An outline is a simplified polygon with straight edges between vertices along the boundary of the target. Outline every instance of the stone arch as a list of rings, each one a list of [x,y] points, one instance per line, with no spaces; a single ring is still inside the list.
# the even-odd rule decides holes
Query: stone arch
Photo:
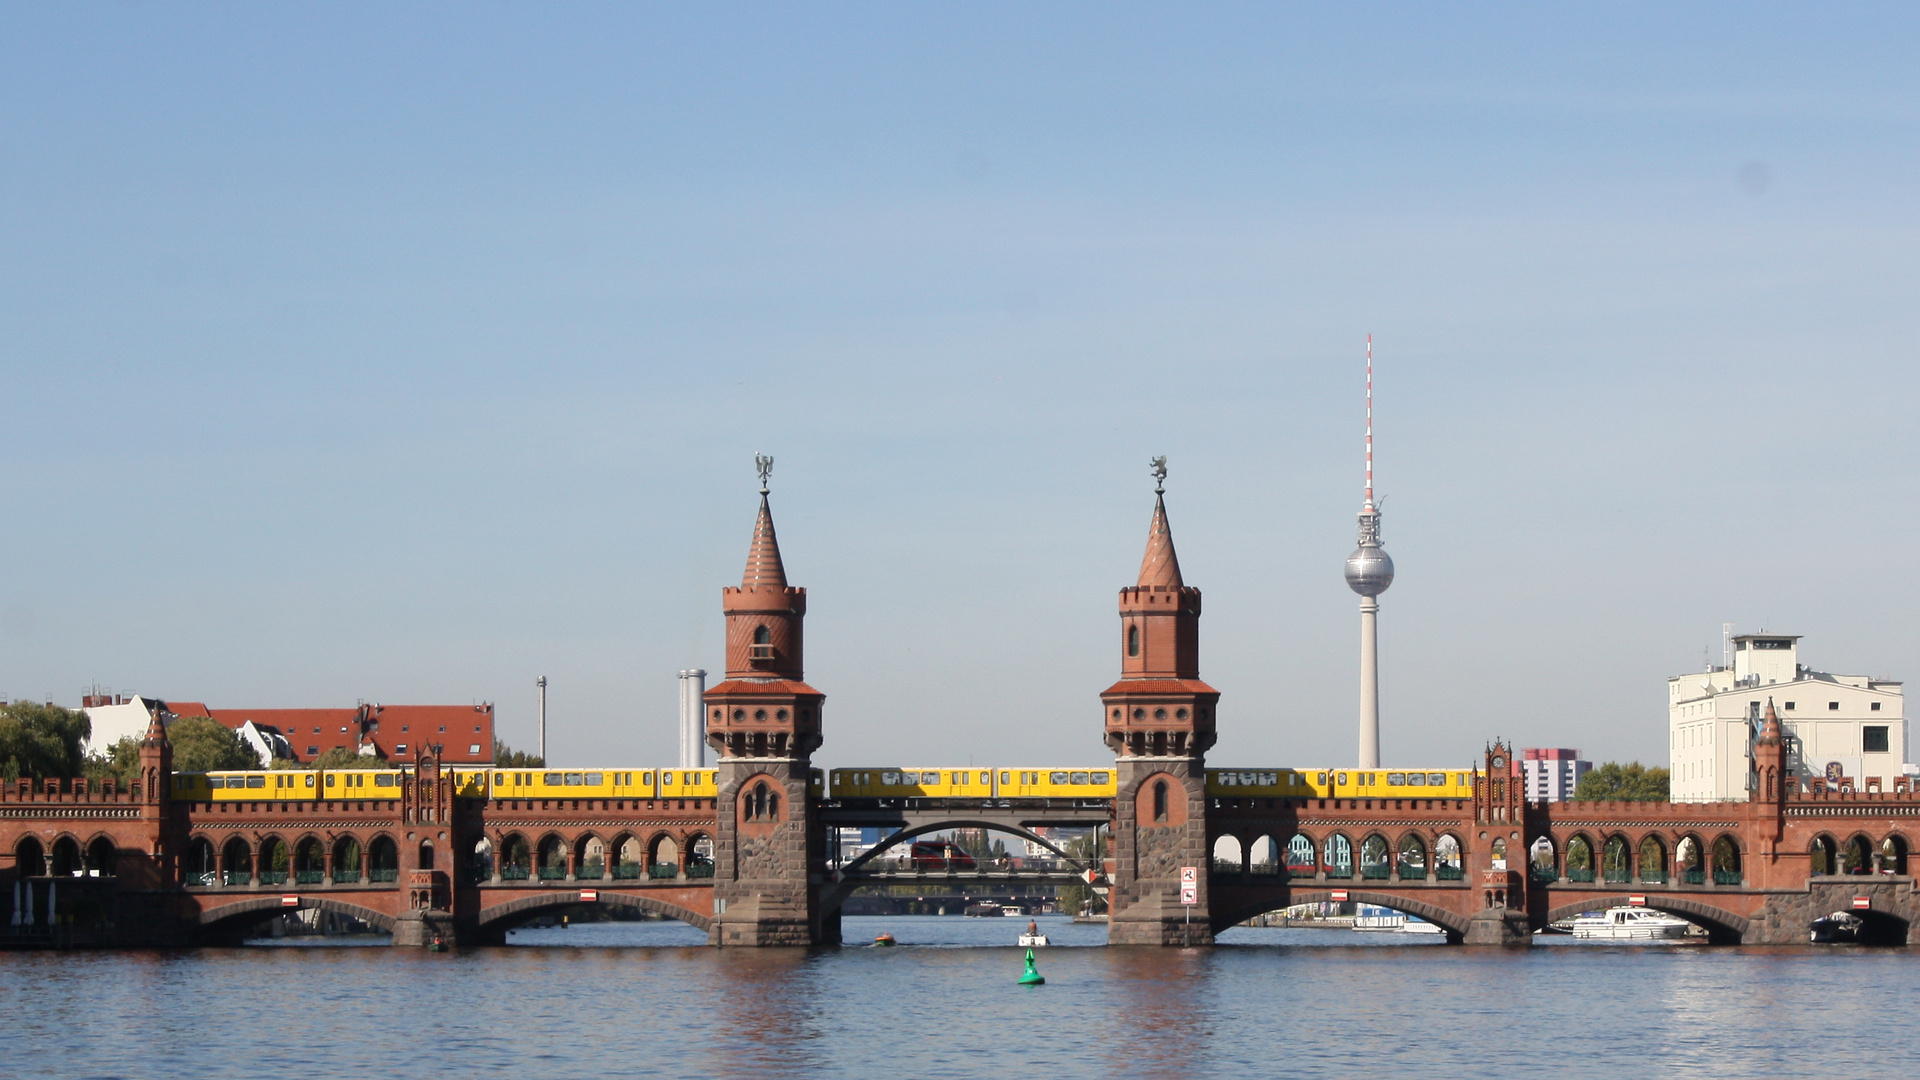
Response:
[[[1560,870],[1558,849],[1550,833],[1543,833],[1536,836],[1527,849],[1527,871],[1534,881],[1549,882],[1558,880]]]
[[[534,861],[537,877],[541,880],[551,880],[562,879],[566,876],[568,860],[569,846],[557,832],[549,832],[540,839],[534,850]]]
[[[1360,846],[1358,863],[1360,875],[1363,879],[1385,879],[1389,876],[1392,856],[1392,846],[1384,835],[1376,831],[1367,835]]]
[[[1593,840],[1583,832],[1575,832],[1568,838],[1564,863],[1564,876],[1571,882],[1590,882],[1596,880],[1598,867],[1598,854]]]
[[[605,877],[607,869],[607,843],[594,832],[587,832],[576,839],[574,844],[575,872],[576,878],[582,880],[599,880]]]
[[[531,847],[525,837],[518,832],[509,832],[502,837],[499,844],[499,863],[502,880],[525,880],[530,876],[532,867]]]
[[[256,877],[263,884],[277,884],[292,880],[292,849],[279,835],[270,834],[260,839]]]
[[[1668,848],[1658,833],[1648,833],[1643,836],[1636,850],[1635,868],[1639,881],[1653,883],[1665,883],[1668,879]]]
[[[299,839],[293,848],[293,880],[297,883],[318,883],[323,880],[326,866],[326,847],[319,838],[310,834]]]
[[[553,910],[581,905],[579,892],[570,890],[528,895],[483,908],[478,914],[476,928],[484,932],[500,933]],[[711,916],[673,903],[645,895],[630,895],[614,892],[600,892],[596,904],[635,909],[665,916],[680,921],[703,931],[710,931],[713,923]]]
[[[337,883],[358,882],[362,877],[365,861],[365,853],[358,839],[350,834],[345,834],[335,839],[332,850],[333,877]]]
[[[1907,871],[1907,859],[1909,852],[1909,846],[1904,836],[1897,832],[1887,834],[1881,843],[1879,853],[1879,868],[1884,871],[1889,871],[1897,875],[1905,875]]]
[[[1188,817],[1188,803],[1187,792],[1181,780],[1169,773],[1160,772],[1143,779],[1133,793],[1136,826],[1147,828],[1179,827],[1187,823]]]
[[[1336,831],[1327,835],[1322,846],[1322,865],[1329,877],[1352,878],[1358,871],[1352,842],[1344,833]]]
[[[691,878],[712,878],[715,872],[715,844],[713,838],[705,832],[696,830],[686,837],[687,876]]]
[[[117,853],[117,844],[112,838],[103,834],[99,834],[92,838],[83,849],[83,867],[88,873],[103,877],[115,876]]]
[[[1809,843],[1810,875],[1815,876],[1833,875],[1839,873],[1839,849],[1832,837],[1823,833],[1814,837]]]
[[[54,839],[49,858],[49,875],[56,877],[70,876],[84,868],[80,845],[72,835],[62,834]]]
[[[1402,835],[1395,846],[1395,871],[1401,878],[1424,879],[1428,873],[1428,851],[1425,839],[1418,831],[1410,831]]]
[[[392,836],[382,832],[374,836],[367,846],[367,877],[370,882],[397,882],[399,874],[399,848]]]
[[[608,846],[608,860],[611,873],[615,879],[637,879],[645,874],[646,847],[634,833],[624,831],[615,834]]]
[[[1247,865],[1250,873],[1262,875],[1272,875],[1279,872],[1282,862],[1279,844],[1271,834],[1262,834],[1253,838],[1247,849]]]
[[[1435,876],[1440,880],[1463,880],[1465,848],[1457,835],[1451,832],[1444,832],[1436,839],[1434,845]]]
[[[221,853],[225,874],[223,883],[229,885],[247,884],[251,881],[253,866],[253,850],[244,837],[231,837],[223,846]]]
[[[1715,885],[1738,885],[1743,881],[1741,853],[1738,840],[1734,835],[1722,833],[1713,843],[1711,868]]]
[[[320,909],[353,918],[375,927],[381,932],[392,933],[396,919],[383,912],[328,897],[299,896],[297,906],[287,904],[283,896],[277,894],[268,896],[256,896],[201,911],[198,922],[203,934],[227,931],[223,936],[231,936],[244,930],[246,924],[263,921],[293,910]]]
[[[1625,834],[1615,833],[1606,837],[1601,850],[1601,878],[1607,882],[1618,883],[1631,881],[1634,859],[1634,848]]]
[[[1215,839],[1210,852],[1213,873],[1239,874],[1244,867],[1243,847],[1239,838],[1232,833],[1222,834]]]
[[[206,835],[195,834],[189,838],[182,867],[183,885],[218,885],[218,864],[215,846]]]
[[[648,855],[646,861],[649,868],[648,873],[650,877],[660,878],[675,877],[680,873],[681,841],[669,832],[659,832],[648,843]]]
[[[1318,872],[1318,845],[1312,837],[1303,832],[1295,832],[1288,842],[1285,852],[1286,871],[1290,877],[1312,877]]]
[[[924,835],[956,829],[973,828],[1009,834],[1042,846],[1053,853],[1068,865],[1083,869],[1090,865],[1083,860],[1070,855],[1050,840],[1025,829],[998,821],[987,821],[961,818],[903,829],[888,836],[857,858],[841,867],[842,873],[847,874],[859,870],[891,848]],[[694,833],[689,838],[689,849],[693,847],[697,838],[705,839],[702,833]]]
[[[476,883],[488,880],[492,877],[496,863],[494,846],[491,839],[483,833],[475,836],[470,840],[460,858],[468,879]]]
[[[1848,839],[1841,851],[1841,872],[1849,875],[1870,874],[1873,870],[1874,844],[1863,834],[1857,833]]]
[[[1711,944],[1738,944],[1751,925],[1749,918],[1688,896],[1649,891],[1646,895],[1646,907],[1680,916],[1707,929]],[[1551,909],[1546,917],[1549,923],[1572,918],[1583,912],[1606,906],[1610,901],[1589,899],[1560,905]]]
[[[1705,846],[1697,834],[1687,833],[1680,836],[1674,845],[1673,860],[1674,877],[1683,883],[1700,884],[1705,882],[1708,870],[1709,856]]]
[[[1409,895],[1345,889],[1347,901],[1388,908],[1421,918],[1440,927],[1451,944],[1463,940],[1470,921],[1469,917]],[[1217,933],[1274,907],[1271,897],[1252,899],[1233,904],[1217,892],[1212,897],[1211,924]],[[1291,905],[1331,902],[1333,895],[1331,889],[1294,889],[1287,895],[1286,904]]]
[[[45,850],[37,838],[25,835],[17,844],[15,850],[15,871],[17,877],[36,877],[47,876],[48,870]]]

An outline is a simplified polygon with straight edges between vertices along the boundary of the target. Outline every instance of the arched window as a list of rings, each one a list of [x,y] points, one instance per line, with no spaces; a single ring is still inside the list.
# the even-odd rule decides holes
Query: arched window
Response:
[[[1584,835],[1577,834],[1568,842],[1566,858],[1566,875],[1568,880],[1574,882],[1592,882],[1595,878],[1594,858],[1591,843]]]
[[[750,795],[745,801],[745,819],[751,821],[765,820],[777,809],[778,803],[777,796],[771,794],[767,785],[763,782],[755,785]]]
[[[1330,877],[1349,878],[1353,877],[1353,853],[1351,841],[1343,835],[1337,833],[1327,838],[1323,846],[1323,864]]]
[[[1837,855],[1833,842],[1825,836],[1815,838],[1811,843],[1809,851],[1811,874],[1818,876],[1836,873]]]
[[[769,645],[771,642],[770,630],[765,626],[761,626],[756,629],[754,637],[754,644],[759,645]]]
[[[1137,657],[1140,653],[1139,627],[1130,625],[1127,636],[1127,650],[1129,656]]]
[[[16,876],[21,877],[34,877],[45,876],[47,872],[44,850],[38,840],[30,836],[22,839],[16,849]]]
[[[1168,792],[1167,783],[1163,780],[1157,780],[1154,785],[1153,792],[1153,820],[1157,822],[1164,822],[1168,820]]]
[[[1286,853],[1288,872],[1293,875],[1310,877],[1316,873],[1317,867],[1315,844],[1309,836],[1296,833],[1289,842]]]

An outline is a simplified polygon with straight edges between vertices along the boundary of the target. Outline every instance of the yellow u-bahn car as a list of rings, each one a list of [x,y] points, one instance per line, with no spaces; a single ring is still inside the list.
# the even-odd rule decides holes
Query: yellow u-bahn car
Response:
[[[1351,769],[1295,769],[1272,767],[1260,769],[1208,769],[1207,774],[1207,794],[1214,797],[1299,798],[1472,798],[1475,773],[1471,770]]]
[[[829,789],[833,798],[923,798],[1012,799],[1043,798],[1096,799],[1113,797],[1117,789],[1116,774],[1110,766],[1069,768],[1004,766],[990,767],[888,767],[848,767],[831,771]]]
[[[536,769],[450,770],[457,797],[499,799],[711,799],[717,797],[717,769]],[[246,801],[367,800],[399,798],[411,766],[364,770],[255,770],[173,774],[173,799],[200,802]],[[825,773],[814,769],[809,780],[810,791],[818,797],[826,794]]]

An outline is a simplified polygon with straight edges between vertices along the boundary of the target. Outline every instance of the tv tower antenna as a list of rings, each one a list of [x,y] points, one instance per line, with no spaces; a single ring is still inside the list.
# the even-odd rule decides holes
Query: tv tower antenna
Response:
[[[1372,395],[1372,364],[1371,333],[1366,336],[1366,395],[1365,420],[1365,508],[1371,509],[1375,508],[1373,477]]]

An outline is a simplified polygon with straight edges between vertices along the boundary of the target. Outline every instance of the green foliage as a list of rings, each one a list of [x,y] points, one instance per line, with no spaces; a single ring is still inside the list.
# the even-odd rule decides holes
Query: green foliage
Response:
[[[99,753],[89,754],[83,764],[84,775],[91,779],[99,780],[111,777],[124,786],[131,784],[138,779],[140,740],[133,736],[125,736]]]
[[[209,717],[188,717],[175,720],[166,732],[173,749],[173,767],[176,772],[202,772],[261,768],[258,756],[235,731]]]
[[[496,766],[503,768],[544,768],[546,763],[543,756],[515,750],[496,737],[493,743],[493,761]]]
[[[90,721],[83,712],[66,710],[55,705],[21,701],[0,706],[0,770],[9,780],[27,776],[37,778],[83,776],[84,760],[82,745],[91,733]]]
[[[370,769],[379,768],[384,762],[382,758],[372,755],[356,755],[353,750],[343,747],[335,747],[321,754],[305,767],[315,770]]]
[[[1624,765],[1616,762],[1607,762],[1595,768],[1580,780],[1573,797],[1577,800],[1670,801],[1669,771],[1665,768],[1647,767],[1635,761]]]
[[[1084,883],[1077,882],[1059,887],[1056,894],[1055,907],[1059,913],[1078,916],[1090,903],[1092,913],[1098,914],[1106,909],[1106,900],[1093,891],[1092,887]],[[1100,847],[1096,843],[1097,831],[1091,831],[1072,839],[1063,847],[1067,854],[1080,861],[1098,865],[1097,853]]]

